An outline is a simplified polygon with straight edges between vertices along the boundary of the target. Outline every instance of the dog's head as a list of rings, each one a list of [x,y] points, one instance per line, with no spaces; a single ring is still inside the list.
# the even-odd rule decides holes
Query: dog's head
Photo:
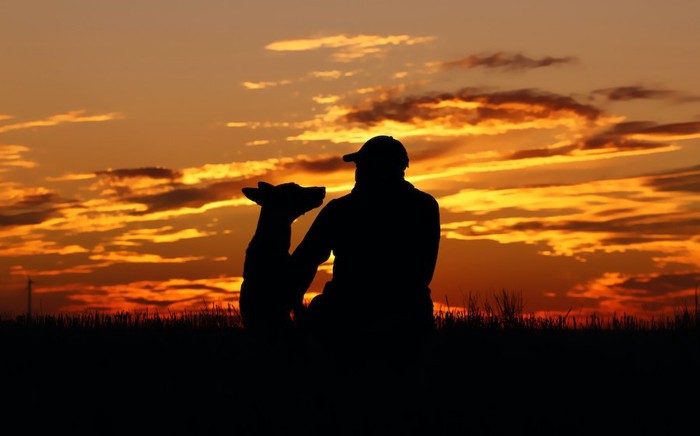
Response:
[[[275,186],[265,182],[259,182],[257,188],[247,187],[242,189],[244,195],[251,200],[263,207],[268,207],[287,214],[294,219],[321,205],[325,196],[325,187],[303,187],[295,183],[286,183]]]

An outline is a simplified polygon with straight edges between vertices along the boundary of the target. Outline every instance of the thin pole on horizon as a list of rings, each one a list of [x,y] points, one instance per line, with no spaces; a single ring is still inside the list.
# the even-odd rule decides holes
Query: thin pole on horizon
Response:
[[[31,309],[32,299],[32,286],[34,282],[31,279],[29,275],[27,275],[27,319],[30,320],[31,318],[31,313],[32,307]]]

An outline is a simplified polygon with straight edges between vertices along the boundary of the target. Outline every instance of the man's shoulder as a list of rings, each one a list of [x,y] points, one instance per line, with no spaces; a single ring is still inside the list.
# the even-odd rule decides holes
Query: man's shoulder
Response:
[[[437,206],[437,201],[434,196],[424,191],[422,191],[414,186],[410,191],[412,196],[418,201],[426,204],[433,205]]]
[[[347,194],[330,200],[325,207],[328,208],[332,209],[336,209],[344,206],[352,201],[352,198],[350,194]]]
[[[331,200],[326,203],[322,210],[326,215],[336,213],[346,207],[351,200],[349,198],[349,194]]]

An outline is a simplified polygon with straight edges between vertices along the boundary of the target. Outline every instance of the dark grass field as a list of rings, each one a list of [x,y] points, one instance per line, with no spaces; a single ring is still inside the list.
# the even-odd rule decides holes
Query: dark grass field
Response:
[[[235,313],[219,309],[187,314],[70,314],[0,320],[1,419],[1,434],[184,435],[214,434],[241,435],[502,435],[697,434],[700,429],[698,390],[700,383],[700,323],[697,310],[685,309],[668,318],[651,322],[629,317],[589,317],[575,321],[573,317],[536,318],[512,311],[448,313],[438,314],[436,332],[408,353],[400,354],[389,337],[378,341],[322,343],[300,332],[274,344],[257,340],[240,328]]]

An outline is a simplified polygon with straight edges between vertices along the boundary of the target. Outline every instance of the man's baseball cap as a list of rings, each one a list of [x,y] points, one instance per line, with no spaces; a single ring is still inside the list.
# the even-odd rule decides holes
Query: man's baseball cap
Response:
[[[399,164],[404,168],[408,167],[409,159],[406,149],[400,141],[391,136],[381,135],[372,138],[365,142],[360,149],[356,152],[344,155],[342,159],[346,162],[365,163],[394,165]]]

